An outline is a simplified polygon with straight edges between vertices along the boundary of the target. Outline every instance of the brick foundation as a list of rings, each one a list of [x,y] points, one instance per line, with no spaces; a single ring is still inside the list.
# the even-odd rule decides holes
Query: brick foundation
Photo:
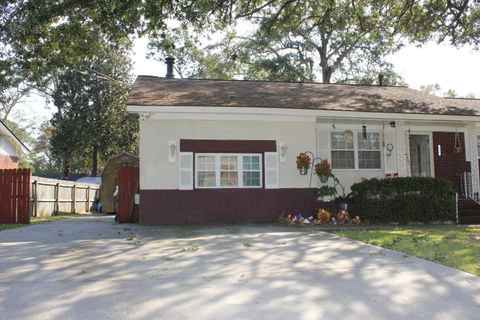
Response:
[[[277,221],[279,215],[282,211],[289,212],[299,212],[306,217],[314,214],[319,205],[314,196],[314,189],[306,188],[299,189],[293,188],[286,189],[208,189],[186,190],[141,190],[140,203],[140,224],[146,225],[163,224],[208,223],[233,223],[256,222],[268,222]]]

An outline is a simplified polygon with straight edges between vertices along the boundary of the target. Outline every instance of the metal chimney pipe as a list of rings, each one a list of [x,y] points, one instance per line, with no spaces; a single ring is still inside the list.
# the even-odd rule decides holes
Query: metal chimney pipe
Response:
[[[378,77],[378,84],[379,86],[383,86],[383,82],[384,76],[383,74],[379,74]]]
[[[167,57],[165,60],[167,67],[167,71],[166,78],[172,79],[173,77],[174,79],[174,69],[173,67],[175,63],[175,58],[171,57]]]

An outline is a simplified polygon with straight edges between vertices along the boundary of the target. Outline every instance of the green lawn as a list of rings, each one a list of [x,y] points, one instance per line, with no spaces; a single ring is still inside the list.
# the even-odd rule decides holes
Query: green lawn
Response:
[[[49,222],[54,221],[70,219],[75,218],[81,216],[77,214],[61,214],[61,215],[46,217],[31,217],[30,219],[30,223],[33,224],[37,224]],[[27,226],[29,225],[19,224],[0,224],[0,231],[2,231],[19,227]]]
[[[386,230],[357,230],[331,231],[334,233],[346,237],[359,240],[370,244],[387,248],[429,260],[455,268],[480,276],[480,227],[463,227],[453,226],[445,227],[402,228]]]

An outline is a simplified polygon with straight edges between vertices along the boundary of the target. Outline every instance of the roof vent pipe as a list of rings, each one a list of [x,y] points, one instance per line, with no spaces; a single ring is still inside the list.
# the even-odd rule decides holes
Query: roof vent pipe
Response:
[[[175,58],[171,57],[167,57],[165,60],[167,67],[167,71],[166,78],[172,79],[173,77],[174,79],[174,67],[173,67],[175,63]]]
[[[379,86],[383,86],[383,82],[384,76],[383,74],[379,74],[378,77],[378,84]]]

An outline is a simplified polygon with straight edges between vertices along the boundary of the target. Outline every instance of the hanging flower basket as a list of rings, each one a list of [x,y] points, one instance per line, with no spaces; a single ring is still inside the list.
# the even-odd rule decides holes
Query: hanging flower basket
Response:
[[[324,175],[319,175],[320,180],[322,183],[326,183],[328,180],[328,176]]]
[[[311,161],[310,157],[305,153],[300,153],[297,157],[296,164],[299,171],[301,175],[305,175],[307,174],[310,167]]]
[[[299,169],[300,175],[307,175],[308,171],[309,168],[307,167],[303,167]]]
[[[331,166],[327,159],[322,159],[320,162],[315,165],[315,172],[319,177],[322,183],[326,183],[327,182],[329,177],[331,174]]]

